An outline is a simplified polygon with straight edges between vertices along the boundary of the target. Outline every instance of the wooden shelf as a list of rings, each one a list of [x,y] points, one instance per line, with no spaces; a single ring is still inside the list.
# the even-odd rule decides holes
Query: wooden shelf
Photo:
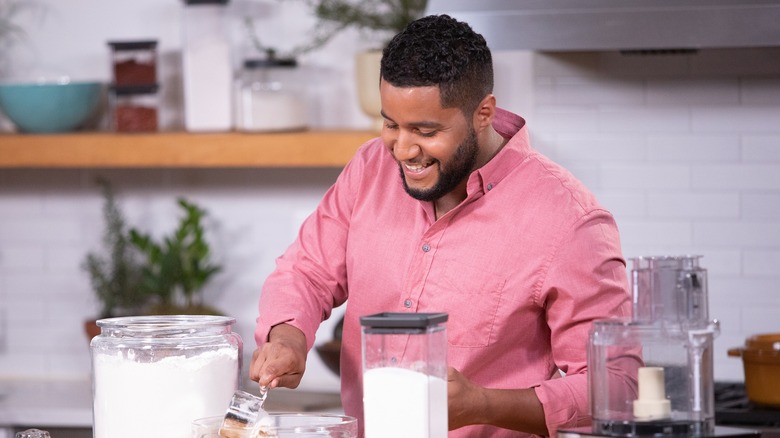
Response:
[[[196,133],[174,132],[128,134],[108,133],[76,133],[49,135],[0,135],[0,168],[209,168],[252,167],[340,167],[346,164],[361,144],[379,134],[371,131],[334,130],[330,131],[311,131],[280,133]]]

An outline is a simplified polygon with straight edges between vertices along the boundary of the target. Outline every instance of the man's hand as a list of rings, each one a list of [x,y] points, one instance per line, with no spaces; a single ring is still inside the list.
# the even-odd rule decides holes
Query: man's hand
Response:
[[[250,367],[249,376],[251,380],[258,382],[260,386],[271,388],[282,387],[295,388],[299,385],[305,369],[307,350],[307,344],[304,334],[298,329],[288,324],[280,324],[272,328],[269,334],[269,340],[258,349],[254,351]]]
[[[491,389],[482,387],[473,383],[457,370],[451,367],[448,370],[448,411],[449,431],[469,425],[480,424],[487,424],[507,429],[519,431],[542,436],[549,436],[541,403],[532,388],[512,389]]]
[[[454,430],[467,425],[484,423],[481,413],[487,406],[487,400],[481,388],[470,381],[458,371],[451,367],[448,370],[448,414],[449,430]]]

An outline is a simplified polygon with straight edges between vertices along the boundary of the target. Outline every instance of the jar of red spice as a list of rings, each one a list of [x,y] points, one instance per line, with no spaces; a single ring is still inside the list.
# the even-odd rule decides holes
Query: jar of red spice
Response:
[[[158,130],[158,110],[159,106],[158,85],[123,86],[114,85],[110,87],[111,117],[112,130],[118,132],[149,132]]]
[[[107,43],[111,47],[112,53],[112,59],[113,83],[120,86],[141,85],[152,85],[157,83],[157,40],[141,40],[139,41],[111,41]]]

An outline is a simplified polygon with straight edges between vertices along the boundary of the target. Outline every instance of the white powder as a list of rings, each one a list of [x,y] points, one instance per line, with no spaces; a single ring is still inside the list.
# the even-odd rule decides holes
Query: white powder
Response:
[[[445,380],[402,368],[386,367],[371,369],[364,373],[364,421],[366,438],[435,438],[447,436],[447,384]]]
[[[226,6],[218,4],[208,5],[203,4],[184,7],[184,39],[182,43],[182,65],[185,126],[188,131],[229,131],[232,126],[232,85],[233,75],[231,57],[231,46],[227,27]]]
[[[142,363],[117,355],[97,354],[93,360],[94,386],[94,438],[190,438],[192,421],[200,418],[224,415],[236,387],[239,372],[238,355],[236,349],[224,348],[220,350],[205,352],[195,357],[171,356],[152,363]]]
[[[304,102],[293,93],[280,90],[276,91],[257,89],[248,87],[238,91],[237,102],[239,106],[237,110],[237,129],[244,131],[276,131],[302,129],[306,127],[306,108]]]

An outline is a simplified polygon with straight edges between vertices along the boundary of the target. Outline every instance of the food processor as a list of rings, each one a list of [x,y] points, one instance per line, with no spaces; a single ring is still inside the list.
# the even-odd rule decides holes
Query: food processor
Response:
[[[641,257],[632,259],[631,282],[633,318],[596,320],[592,325],[588,345],[589,402],[593,425],[587,427],[558,430],[559,438],[648,436],[657,437],[759,437],[756,431],[715,426],[713,359],[713,343],[720,330],[718,321],[708,319],[707,273],[699,264],[701,256],[679,256]]]

